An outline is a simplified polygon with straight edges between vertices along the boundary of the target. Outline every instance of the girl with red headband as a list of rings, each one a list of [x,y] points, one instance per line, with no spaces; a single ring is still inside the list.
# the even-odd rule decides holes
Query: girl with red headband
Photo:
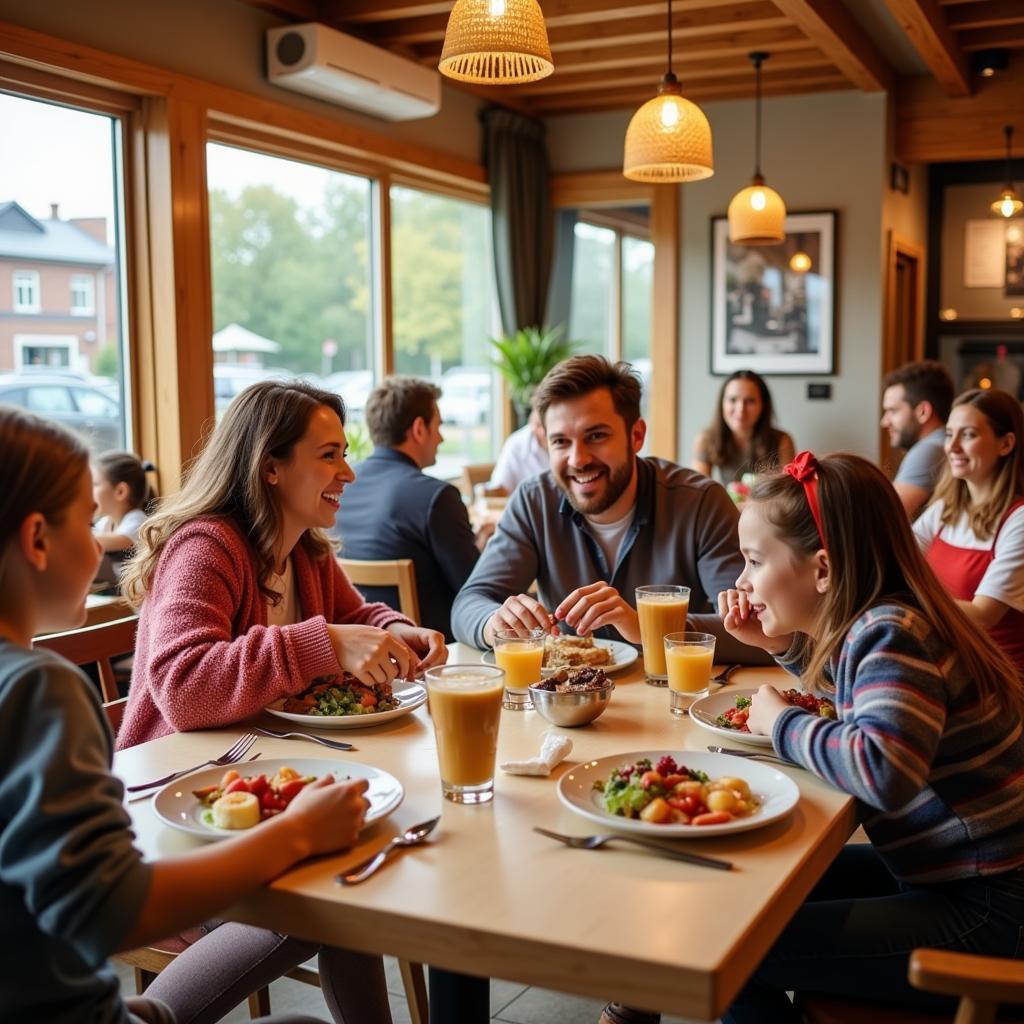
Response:
[[[752,732],[771,736],[775,750],[860,800],[870,843],[846,846],[725,1015],[729,1023],[801,1020],[786,992],[816,992],[940,1009],[951,1009],[953,1001],[914,990],[906,978],[911,949],[932,946],[994,956],[1018,957],[1024,928],[1024,806],[1018,781],[1024,774],[1024,685],[1007,661],[948,595],[924,560],[895,491],[878,468],[856,455],[833,455],[819,461],[804,451],[781,473],[758,482],[741,516],[738,537],[747,564],[734,589],[719,596],[724,625],[738,640],[767,649],[810,690],[832,697],[838,720],[823,719],[786,704],[773,686],[762,686],[754,698],[748,723]]]

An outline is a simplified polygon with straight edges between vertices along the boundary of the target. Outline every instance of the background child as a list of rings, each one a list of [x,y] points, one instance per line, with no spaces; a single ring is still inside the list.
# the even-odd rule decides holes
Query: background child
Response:
[[[139,460],[133,453],[113,451],[102,454],[94,460],[92,469],[93,493],[99,517],[94,526],[94,532],[102,551],[111,553],[127,551],[135,546],[140,526],[145,522],[154,498],[153,492],[146,479],[146,473],[156,470],[152,463]]]
[[[762,686],[752,702],[750,731],[771,736],[775,750],[860,800],[868,813],[863,825],[872,843],[846,846],[723,1018],[730,1023],[801,1020],[785,992],[822,992],[910,1005],[952,1006],[951,1001],[919,992],[908,985],[907,970],[911,949],[931,946],[993,956],[1019,957],[1024,911],[1024,808],[1018,781],[1024,771],[1021,716],[1024,686],[1003,655],[963,614],[924,561],[895,491],[879,469],[855,455],[834,455],[818,462],[806,451],[780,473],[759,482],[741,516],[738,537],[747,564],[736,586],[718,599],[726,629],[740,640],[769,650],[811,690],[822,689],[835,699],[837,722],[788,706],[772,686]]]
[[[233,839],[154,863],[144,863],[132,843],[121,783],[110,774],[112,738],[96,694],[79,670],[51,653],[30,647],[34,634],[76,627],[84,622],[84,599],[100,556],[91,528],[95,508],[87,452],[74,437],[59,427],[16,408],[0,405],[0,944],[0,1001],[5,1019],[61,1023],[126,1020],[115,974],[104,961],[114,951],[138,947],[212,915],[305,857],[353,845],[367,810],[363,780],[339,784],[327,775],[301,793],[285,813]],[[173,1009],[145,999],[129,1001],[128,1021],[176,1022]],[[194,974],[189,985],[202,986],[205,979]]]

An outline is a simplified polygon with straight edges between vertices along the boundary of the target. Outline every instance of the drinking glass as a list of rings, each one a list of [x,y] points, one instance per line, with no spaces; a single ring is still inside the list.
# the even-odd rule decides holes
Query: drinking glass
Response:
[[[493,800],[497,738],[501,713],[505,674],[501,668],[477,664],[454,664],[430,668],[425,672],[430,712],[434,727],[443,795],[447,800],[464,804],[481,804]]]
[[[667,634],[685,630],[689,603],[690,588],[676,585],[651,585],[637,587],[635,593],[641,636],[646,680],[649,685],[663,686],[667,684],[664,638]]]
[[[683,631],[667,634],[664,639],[665,656],[670,697],[670,709],[673,714],[682,716],[688,714],[690,705],[697,699],[708,694],[715,649],[715,636],[707,633]]]
[[[495,631],[493,641],[495,664],[505,671],[505,695],[503,705],[508,710],[530,710],[534,707],[528,686],[541,681],[546,635],[545,630],[537,629],[519,632],[511,629]]]

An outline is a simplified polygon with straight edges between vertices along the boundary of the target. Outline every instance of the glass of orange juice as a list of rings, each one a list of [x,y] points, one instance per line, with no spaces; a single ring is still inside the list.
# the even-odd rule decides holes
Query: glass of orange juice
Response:
[[[650,685],[663,686],[667,684],[664,638],[667,634],[685,630],[688,611],[690,591],[688,587],[673,585],[653,585],[637,587],[635,593],[641,636],[646,680]]]
[[[541,681],[546,634],[543,629],[528,630],[496,630],[494,634],[494,663],[505,671],[505,697],[503,705],[508,710],[530,710],[534,707],[528,686]]]
[[[431,668],[425,672],[430,712],[434,727],[443,795],[446,799],[463,804],[481,804],[493,800],[497,740],[504,689],[505,673],[501,668],[477,664],[453,664]]]
[[[693,701],[708,694],[715,649],[715,636],[707,633],[683,631],[667,634],[664,639],[664,645],[670,700],[670,711],[676,715],[687,715]]]

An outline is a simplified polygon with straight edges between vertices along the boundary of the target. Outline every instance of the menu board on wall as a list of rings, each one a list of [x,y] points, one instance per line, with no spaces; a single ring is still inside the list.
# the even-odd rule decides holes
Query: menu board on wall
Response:
[[[965,231],[964,288],[1002,288],[1005,280],[1006,266],[1006,245],[1005,224],[999,220],[966,220]]]

